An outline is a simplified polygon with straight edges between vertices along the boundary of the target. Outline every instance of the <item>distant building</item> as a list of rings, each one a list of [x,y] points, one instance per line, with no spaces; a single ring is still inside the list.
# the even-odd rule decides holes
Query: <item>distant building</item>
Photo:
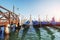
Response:
[[[51,22],[55,22],[55,18],[53,17],[51,21]]]
[[[51,21],[51,24],[55,25],[56,23],[54,16]]]

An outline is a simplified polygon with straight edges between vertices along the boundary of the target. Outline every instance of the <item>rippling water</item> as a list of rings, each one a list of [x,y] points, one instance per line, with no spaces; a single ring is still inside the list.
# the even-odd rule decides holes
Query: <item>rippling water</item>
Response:
[[[48,27],[35,28],[34,29],[32,25],[30,28],[27,28],[14,31],[16,32],[11,31],[10,35],[5,35],[7,36],[2,35],[2,37],[0,34],[0,40],[60,40],[60,29],[58,29],[50,27],[46,26]]]

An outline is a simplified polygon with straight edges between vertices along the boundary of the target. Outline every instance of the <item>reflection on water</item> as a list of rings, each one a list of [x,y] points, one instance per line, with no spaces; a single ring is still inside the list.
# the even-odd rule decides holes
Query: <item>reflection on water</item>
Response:
[[[51,40],[54,40],[55,36],[54,37],[53,32],[46,27],[43,27],[47,32],[50,36],[51,34]]]
[[[0,40],[60,40],[60,30],[58,29],[57,29],[50,27],[46,26],[48,27],[45,27],[35,28],[33,26],[23,29],[18,30],[18,29],[13,32],[12,30],[9,35],[4,35],[3,31],[2,34],[0,29]]]
[[[0,40],[4,40],[4,31],[3,27],[1,28],[0,26]],[[2,29],[2,30],[1,31],[1,29]]]
[[[41,40],[41,39],[40,35],[41,37],[40,32],[39,28],[34,28],[38,37],[39,40]]]
[[[14,33],[12,30],[9,36],[9,40],[19,40],[18,34],[19,36],[19,31],[17,29]]]
[[[4,40],[9,40],[9,35],[5,35],[5,36]]]
[[[29,28],[30,27],[26,28],[23,30],[23,34],[22,35],[21,40],[24,40],[25,36],[26,35]]]

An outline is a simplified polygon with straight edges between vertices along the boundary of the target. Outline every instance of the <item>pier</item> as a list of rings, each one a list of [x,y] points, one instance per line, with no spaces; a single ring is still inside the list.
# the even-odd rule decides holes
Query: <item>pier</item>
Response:
[[[0,9],[2,9],[8,12],[4,12],[0,10],[0,27],[4,27],[4,30],[6,34],[9,34],[9,29],[11,26],[11,25],[15,24],[17,28],[19,25],[19,19],[18,15],[12,12],[4,7],[0,6]]]

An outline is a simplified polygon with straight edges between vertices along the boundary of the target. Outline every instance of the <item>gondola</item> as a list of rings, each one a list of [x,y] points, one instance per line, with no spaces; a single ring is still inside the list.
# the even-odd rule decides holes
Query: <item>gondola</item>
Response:
[[[24,28],[26,28],[30,26],[30,21],[26,21],[22,26]]]
[[[40,23],[37,21],[33,21],[32,24],[33,22],[33,27],[36,28],[40,28]]]

